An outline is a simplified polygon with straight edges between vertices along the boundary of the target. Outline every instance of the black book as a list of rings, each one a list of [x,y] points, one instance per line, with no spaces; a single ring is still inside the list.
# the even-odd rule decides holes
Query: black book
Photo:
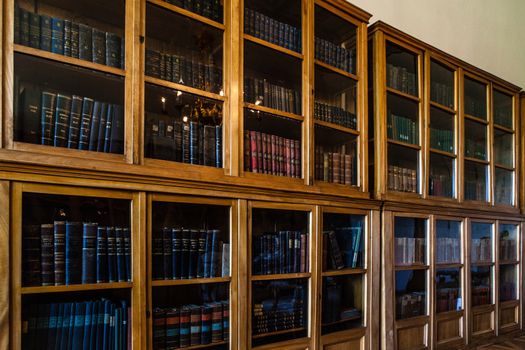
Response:
[[[189,147],[189,151],[190,163],[193,164],[199,164],[199,157],[198,153],[199,145],[199,123],[195,121],[190,121],[189,126],[189,140],[190,142]]]
[[[170,228],[165,227],[162,229],[163,249],[163,266],[164,274],[163,279],[173,279],[172,262],[172,233]]]
[[[40,226],[41,232],[41,270],[42,286],[51,286],[55,284],[55,280],[54,273],[55,270],[54,265],[54,224],[43,224]]]
[[[215,148],[216,144],[215,137],[215,127],[210,125],[205,125],[203,131],[203,138],[201,142],[203,145],[203,165],[216,167],[216,155]]]
[[[65,250],[66,240],[66,225],[65,221],[55,221],[53,225],[54,245],[54,267],[55,285],[64,285],[65,281],[65,258],[66,254]]]
[[[105,134],[106,130],[107,118],[109,108],[109,104],[107,103],[103,103],[99,121],[97,140],[97,144],[96,151],[100,152],[104,152],[105,140]]]
[[[190,230],[190,244],[189,259],[188,278],[196,278],[197,274],[198,263],[199,253],[199,230]]]
[[[56,94],[51,92],[43,91],[41,98],[41,143],[44,145],[53,145],[53,141],[54,137],[53,133],[54,127],[54,119],[56,104]]]
[[[125,251],[123,230],[122,227],[115,227],[116,247],[117,276],[118,282],[123,282],[127,281],[127,275],[125,270],[126,266],[125,257]]]
[[[223,341],[228,341],[229,337],[229,301],[227,300],[221,302],[222,306],[222,318],[223,324],[222,328],[223,334]]]
[[[97,283],[103,283],[108,282],[108,267],[107,244],[107,228],[103,226],[102,227],[98,226],[97,228],[96,263],[96,271],[97,275],[96,280]]]
[[[60,310],[59,304],[53,303],[51,305],[50,303],[49,314],[48,326],[47,339],[47,345],[49,349],[53,349],[55,345],[56,336],[57,330],[58,314]]]
[[[29,46],[35,48],[39,49],[40,47],[40,18],[38,14],[30,12],[29,15]]]
[[[172,273],[174,279],[181,279],[181,264],[182,242],[182,230],[173,228],[171,231],[172,237]]]
[[[190,246],[190,230],[186,229],[182,229],[182,238],[181,261],[181,279],[187,279],[189,275],[189,268]]]
[[[215,139],[216,143],[215,147],[216,157],[215,155],[216,165],[217,169],[222,167],[222,126],[218,124],[215,128]]]
[[[23,253],[23,267],[22,272],[23,282],[23,286],[39,286],[42,284],[41,277],[41,225],[25,225],[23,228],[23,233],[22,237],[23,241],[22,249]]]
[[[173,156],[174,154],[173,160],[177,162],[181,162],[182,160],[182,143],[183,137],[182,139],[183,131],[183,123],[180,121],[174,121],[173,127],[174,143]]]
[[[205,261],[206,243],[207,231],[205,230],[200,230],[198,234],[198,253],[197,274],[196,278],[201,278],[205,277],[204,274]]]
[[[107,32],[105,33],[106,39],[105,37],[106,48],[105,53],[106,51],[106,65],[117,68],[123,68],[123,64],[121,61],[121,51],[122,39],[116,34]]]
[[[79,58],[83,60],[93,61],[93,57],[92,28],[82,24],[79,24]]]
[[[122,105],[113,105],[114,112],[113,113],[111,140],[110,151],[111,153],[115,153],[122,154],[124,146],[124,111]]]
[[[204,262],[204,266],[203,277],[206,278],[212,277],[210,275],[210,264],[211,258],[212,240],[213,232],[212,230],[208,230],[206,231],[205,240],[205,245]]]
[[[78,149],[79,144],[80,126],[82,113],[83,103],[83,99],[79,96],[73,95],[71,105],[71,111],[69,119],[69,127],[67,147],[73,149]]]
[[[181,161],[185,163],[190,163],[190,123],[186,122],[183,122],[182,127],[182,159]]]
[[[69,20],[64,20],[64,44],[63,42],[64,48],[64,55],[67,56],[71,57],[72,55],[71,47],[72,29],[72,22]]]
[[[212,230],[211,245],[210,268],[210,278],[217,277],[221,272],[220,264],[221,262],[220,252],[219,248],[221,245],[219,241],[220,237],[220,230]]]
[[[165,310],[166,312],[166,349],[175,349],[179,347],[180,320],[180,316],[178,308],[169,308]]]
[[[159,308],[155,308],[153,311],[153,349],[166,349],[166,310]]]
[[[106,33],[97,29],[93,28],[92,31],[92,62],[100,64],[106,64]]]
[[[55,115],[54,136],[54,147],[66,147],[68,142],[68,128],[70,124],[71,102],[71,96],[67,96],[59,93],[56,98],[56,111]]]
[[[126,273],[126,280],[131,283],[131,274],[132,270],[131,261],[132,263],[131,256],[131,232],[129,228],[124,226],[123,230],[124,242],[125,267]]]
[[[106,126],[104,134],[104,152],[109,153],[110,151],[111,142],[112,126],[114,111],[114,105],[112,104],[108,104],[108,107],[106,119]]]
[[[66,222],[65,227],[66,227],[65,234],[65,285],[78,284],[82,282],[82,259],[83,233],[82,222]]]
[[[117,248],[116,244],[115,227],[107,227],[107,245],[108,267],[108,279],[109,283],[118,281],[117,270]]]
[[[20,38],[19,43],[22,45],[29,46],[30,37],[29,32],[29,12],[21,8],[20,8],[19,12],[20,24]]]
[[[51,35],[51,52],[63,55],[64,53],[64,20],[57,18],[51,18],[51,26],[52,30]]]
[[[201,317],[202,315],[201,306],[195,305],[191,305],[190,308],[190,346],[200,345],[201,337],[201,324],[202,322]]]
[[[163,236],[163,231],[159,229],[154,231],[152,239],[153,240],[152,245],[152,253],[153,275],[153,279],[157,280],[164,279],[164,268],[163,261],[164,263]]]
[[[41,124],[41,108],[42,94],[40,88],[35,85],[24,82],[20,84],[20,98],[22,106],[19,110],[22,115],[16,116],[20,121],[20,129],[17,134],[22,136],[22,141],[37,144],[41,142],[41,133],[42,129]]]
[[[331,260],[332,268],[335,269],[340,269],[344,268],[344,260],[334,231],[328,231],[327,234],[328,241],[324,243],[329,245],[329,253]]]
[[[82,283],[84,284],[97,282],[97,248],[98,244],[97,239],[98,225],[95,223],[83,223],[82,254]]]
[[[94,100],[90,98],[84,97],[82,109],[82,113],[80,127],[79,141],[78,146],[79,144],[79,149],[84,150],[89,150],[89,140],[91,128],[91,121],[93,113],[94,104]]]
[[[98,142],[99,128],[101,116],[103,111],[103,107],[104,103],[99,101],[95,101],[94,104],[89,136],[89,151],[97,151],[98,146]]]
[[[72,22],[71,27],[71,57],[78,58],[79,58],[79,24],[74,22]]]

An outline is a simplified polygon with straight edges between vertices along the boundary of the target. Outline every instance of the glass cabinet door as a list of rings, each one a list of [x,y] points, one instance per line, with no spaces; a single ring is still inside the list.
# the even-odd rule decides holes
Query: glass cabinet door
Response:
[[[494,225],[491,223],[477,222],[472,222],[470,230],[471,272],[471,307],[483,305],[493,304],[493,289],[494,263]]]
[[[499,301],[501,302],[519,299],[518,294],[519,288],[518,290],[519,281],[518,277],[519,269],[519,246],[520,242],[519,235],[519,225],[513,224],[500,223],[498,231],[499,241]]]

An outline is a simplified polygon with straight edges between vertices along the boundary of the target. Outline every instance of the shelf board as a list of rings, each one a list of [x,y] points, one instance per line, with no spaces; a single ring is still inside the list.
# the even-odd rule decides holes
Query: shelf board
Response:
[[[342,276],[347,275],[364,274],[368,271],[367,270],[363,268],[343,268],[345,269],[325,271],[321,273],[323,277],[332,276]]]
[[[283,47],[279,45],[275,44],[248,34],[244,34],[243,37],[244,39],[252,42],[259,45],[264,46],[268,48],[279,52],[296,58],[302,60],[304,59],[304,55],[300,53],[294,51]]]
[[[481,164],[488,165],[489,163],[489,161],[476,158],[470,157],[465,156],[464,159],[465,161],[469,161]]]
[[[499,164],[495,164],[493,165],[497,168],[504,169],[502,170],[514,171],[515,169],[515,168]]]
[[[46,286],[24,287],[21,288],[21,294],[27,294],[52,293],[69,292],[82,291],[101,290],[118,289],[133,288],[133,282],[115,282],[113,283],[104,283],[82,284],[69,285],[51,286]]]
[[[445,151],[444,151],[437,149],[431,148],[428,150],[432,153],[438,154],[444,156],[446,156],[452,158],[456,158],[457,156],[456,154]]]
[[[477,261],[475,262],[471,262],[470,265],[473,266],[482,266],[480,267],[487,266],[493,266],[496,264],[492,261]]]
[[[100,152],[67,148],[61,147],[57,147],[50,145],[44,145],[15,141],[13,144],[13,150],[35,153],[46,154],[54,156],[61,156],[74,157],[84,159],[93,159],[111,162],[118,162],[123,163],[125,159],[123,154]]]
[[[390,87],[386,87],[386,91],[393,94],[400,96],[400,97],[408,99],[418,103],[420,102],[420,98],[416,96],[410,95],[412,94],[405,93],[396,89]]]
[[[231,282],[231,277],[215,277],[213,278],[197,278],[187,279],[165,280],[152,280],[152,287],[167,286],[190,285],[197,284],[223,283]]]
[[[147,4],[148,3],[161,7],[172,12],[177,13],[184,16],[211,26],[224,31],[226,27],[222,24],[213,20],[195,13],[185,9],[169,3],[161,0],[147,0]]]
[[[464,115],[465,119],[471,120],[475,122],[481,123],[482,124],[487,125],[489,124],[488,120],[483,119],[479,117],[474,116],[466,114]]]
[[[295,328],[284,330],[276,331],[265,333],[254,335],[252,335],[252,339],[258,339],[267,337],[272,336],[280,335],[290,333],[302,331],[304,331],[307,329],[303,327],[299,327],[301,328]]]
[[[459,310],[452,310],[440,312],[436,312],[436,317],[440,319],[446,320],[447,319],[452,319],[460,317],[463,315],[464,311],[465,310],[461,309]]]
[[[315,125],[323,126],[324,127],[337,130],[342,132],[347,133],[358,136],[359,132],[356,130],[333,123],[315,119],[314,120]]]
[[[358,316],[354,316],[349,318],[336,321],[328,323],[322,323],[321,326],[324,327],[340,324],[351,321],[357,320],[362,318],[364,316],[360,315]]]
[[[456,114],[456,110],[454,109],[441,104],[433,101],[430,101],[430,106],[433,107],[437,108],[445,112],[452,114]]]
[[[227,98],[218,94],[202,90],[181,84],[176,83],[148,76],[144,76],[144,81],[151,84],[185,92],[196,95],[216,100],[225,101]]]
[[[17,44],[14,44],[14,52],[17,53],[27,54],[32,56],[50,60],[60,63],[68,64],[104,73],[113,74],[113,75],[122,76],[122,77],[126,75],[126,71],[122,69],[108,66],[72,57],[62,55],[46,51]]]
[[[395,270],[397,271],[416,270],[422,270],[429,269],[430,267],[429,265],[421,264],[413,264],[409,265],[395,265]]]
[[[247,108],[258,111],[283,117],[296,120],[301,122],[304,121],[304,117],[296,114],[278,110],[276,109],[260,105],[257,105],[252,103],[244,102],[244,107]]]
[[[354,80],[356,81],[360,80],[358,76],[354,74],[335,67],[331,65],[317,59],[315,59],[315,64],[326,69],[338,74]]]
[[[388,143],[404,147],[410,148],[416,150],[421,150],[421,147],[418,145],[416,145],[408,143],[401,141],[394,140],[390,139],[387,139]]]
[[[191,350],[207,348],[223,345],[228,344],[228,341],[223,341],[219,342],[214,342],[216,343],[211,342],[207,344],[203,344],[185,347],[182,349],[187,350]]]
[[[497,263],[499,263],[499,265],[515,265],[519,264],[519,261],[517,260],[501,260]]]
[[[494,123],[494,129],[497,129],[508,133],[512,133],[513,134],[515,132],[514,129],[499,125],[498,125]]]
[[[463,264],[460,262],[441,262],[435,264],[437,270],[438,269],[455,268],[459,268],[463,267]]]
[[[311,274],[309,273],[287,273],[283,274],[279,274],[259,275],[252,275],[251,280],[254,281],[267,281],[276,280],[295,279],[310,278]]]

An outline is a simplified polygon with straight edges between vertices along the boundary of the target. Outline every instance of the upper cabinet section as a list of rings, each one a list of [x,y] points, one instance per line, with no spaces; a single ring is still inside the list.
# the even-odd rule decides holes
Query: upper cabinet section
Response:
[[[369,101],[369,137],[372,141],[369,154],[371,192],[379,199],[448,205],[476,208],[498,206],[502,208],[516,208],[517,171],[516,164],[518,147],[516,122],[517,98],[519,88],[478,69],[379,21],[371,27],[369,33],[369,83],[372,92]]]

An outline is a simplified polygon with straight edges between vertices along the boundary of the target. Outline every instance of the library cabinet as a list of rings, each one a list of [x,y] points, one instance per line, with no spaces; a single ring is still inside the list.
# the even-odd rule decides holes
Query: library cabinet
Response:
[[[397,201],[411,200],[420,203],[428,202],[459,207],[480,208],[486,206],[495,206],[507,210],[517,211],[517,192],[519,175],[516,163],[519,154],[518,97],[519,88],[457,59],[382,22],[376,22],[369,31],[369,84],[372,89],[369,98],[369,133],[371,142],[369,159],[372,191],[376,198]]]

